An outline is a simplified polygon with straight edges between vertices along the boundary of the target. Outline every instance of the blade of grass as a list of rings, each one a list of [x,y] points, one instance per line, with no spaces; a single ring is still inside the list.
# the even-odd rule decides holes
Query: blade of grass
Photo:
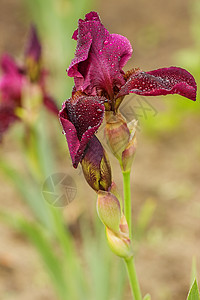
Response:
[[[16,229],[22,233],[33,243],[37,250],[52,280],[54,287],[58,294],[60,299],[65,300],[69,297],[69,299],[77,299],[76,291],[72,289],[70,275],[68,278],[64,277],[62,259],[57,257],[58,256],[54,253],[51,240],[48,237],[43,231],[37,224],[31,223],[22,217],[21,216],[11,215],[1,211],[0,216],[6,223],[12,226]]]
[[[42,197],[41,192],[36,184],[23,176],[23,177],[13,168],[4,160],[0,160],[0,168],[1,172],[8,180],[12,182],[13,186],[15,187],[22,197],[22,198],[29,206],[37,219],[39,219],[41,223],[45,225],[52,233],[53,231],[53,227],[54,227],[48,205],[44,200]]]

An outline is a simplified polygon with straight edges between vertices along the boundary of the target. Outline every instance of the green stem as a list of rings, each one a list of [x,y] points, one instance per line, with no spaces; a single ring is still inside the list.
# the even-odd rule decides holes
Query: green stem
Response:
[[[125,261],[129,277],[130,285],[131,285],[132,293],[133,295],[135,300],[142,300],[142,297],[139,284],[137,277],[136,271],[135,269],[134,258],[132,257],[129,259],[125,259]]]
[[[122,172],[123,176],[124,194],[124,214],[126,218],[127,224],[128,222],[129,232],[129,236],[131,240],[132,235],[132,231],[131,212],[131,197],[130,180],[130,171],[126,171],[128,172]]]
[[[129,236],[131,240],[132,238],[132,223],[131,204],[131,195],[130,176],[130,171],[125,171],[127,172],[122,172],[123,174],[124,195],[124,213],[128,224],[129,230]],[[133,294],[135,300],[142,300],[142,297],[138,280],[135,268],[134,259],[132,256],[130,259],[125,259],[125,261],[128,273],[130,285],[132,290],[132,294]]]

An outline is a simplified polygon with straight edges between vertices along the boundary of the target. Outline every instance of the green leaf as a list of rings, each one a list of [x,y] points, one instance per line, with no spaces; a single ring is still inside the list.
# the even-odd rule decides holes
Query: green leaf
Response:
[[[191,288],[188,295],[187,300],[200,300],[200,296],[199,294],[198,287],[196,279],[195,279]]]
[[[144,300],[151,300],[151,298],[150,294],[146,294],[143,299]]]
[[[18,215],[11,214],[12,216],[6,212],[0,211],[0,218],[9,225],[13,227],[17,230],[22,233],[30,240],[37,250],[43,263],[46,268],[54,286],[55,290],[56,290],[60,300],[66,300],[68,296],[70,300],[71,299],[77,299],[77,292],[73,285],[74,277],[71,273],[70,276],[65,276],[63,267],[63,263],[62,258],[57,255],[55,250],[53,246],[52,240],[45,230],[43,230],[42,227],[37,224],[28,221],[24,218]]]
[[[53,232],[53,228],[54,226],[48,205],[44,200],[41,194],[41,190],[39,186],[34,182],[27,177],[23,176],[12,167],[9,164],[9,163],[2,159],[0,159],[0,170],[3,175],[9,180],[11,181],[13,185],[21,195],[23,200],[28,204],[37,219],[43,224],[52,232]]]
[[[197,257],[193,256],[192,263],[191,278],[190,284],[192,285],[192,284],[197,276],[197,269],[196,262],[196,258]]]

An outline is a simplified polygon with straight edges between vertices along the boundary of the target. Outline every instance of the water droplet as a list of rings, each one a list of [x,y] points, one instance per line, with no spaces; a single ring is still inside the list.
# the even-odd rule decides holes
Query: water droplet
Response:
[[[108,44],[108,40],[105,40],[104,43],[104,45],[107,45]]]

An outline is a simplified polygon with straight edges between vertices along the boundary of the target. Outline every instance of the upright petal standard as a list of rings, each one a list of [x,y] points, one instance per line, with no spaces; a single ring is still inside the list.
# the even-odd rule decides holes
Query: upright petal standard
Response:
[[[105,97],[105,106],[106,110],[117,111],[118,108],[125,95],[132,93],[149,96],[165,95],[170,94],[179,94],[189,99],[196,100],[196,84],[192,75],[184,69],[176,67],[164,68],[156,70],[145,72],[139,69],[133,69],[125,73],[122,69],[132,55],[132,48],[128,39],[123,36],[116,34],[110,34],[101,22],[97,12],[91,12],[86,15],[84,20],[79,19],[78,28],[73,35],[73,39],[77,40],[77,46],[75,56],[67,70],[70,77],[74,77],[76,91],[79,90],[89,95],[96,95]]]

